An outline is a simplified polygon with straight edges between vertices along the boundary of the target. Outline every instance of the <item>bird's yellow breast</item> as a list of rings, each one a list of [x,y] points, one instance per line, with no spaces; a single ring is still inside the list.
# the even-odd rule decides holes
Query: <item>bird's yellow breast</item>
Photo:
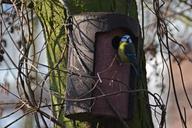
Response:
[[[125,49],[128,44],[125,42],[124,43],[120,43],[120,45],[118,49],[118,54],[120,58],[121,61],[126,63],[130,63],[129,62],[128,58],[125,53]]]

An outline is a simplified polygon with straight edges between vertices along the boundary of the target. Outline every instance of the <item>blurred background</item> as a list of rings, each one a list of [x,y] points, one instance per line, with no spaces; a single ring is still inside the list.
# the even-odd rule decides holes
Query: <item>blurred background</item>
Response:
[[[141,1],[138,0],[137,3],[140,23],[144,30],[145,39],[144,48],[146,59],[146,64],[148,88],[150,92],[155,93],[159,96],[167,107],[166,117],[166,124],[167,128],[181,128],[182,126],[178,110],[178,106],[175,99],[178,99],[181,111],[185,117],[185,120],[188,127],[192,127],[192,107],[190,102],[192,99],[192,77],[192,22],[192,2],[189,0],[175,0],[159,1],[162,5],[161,12],[166,19],[166,24],[171,35],[174,39],[170,44],[170,50],[174,57],[171,58],[174,75],[174,87],[171,81],[169,66],[167,68],[168,58],[168,54],[166,48],[160,44],[157,34],[157,24],[156,17],[153,10],[153,0],[144,0],[143,4],[144,6],[144,16],[142,17]],[[45,128],[43,121],[47,122],[49,127],[53,127],[51,121],[47,119],[44,119],[37,114],[36,116],[30,114],[24,115],[24,112],[32,110],[23,108],[23,104],[21,98],[24,92],[19,90],[17,85],[18,81],[17,77],[18,73],[17,67],[20,65],[20,61],[24,48],[20,46],[26,43],[20,40],[27,36],[26,40],[30,40],[28,28],[28,25],[24,25],[18,20],[20,17],[16,15],[17,11],[12,4],[7,4],[3,3],[0,8],[1,35],[0,62],[0,81],[1,85],[0,92],[0,127],[4,128],[6,126],[15,121],[15,124],[9,126],[9,128],[29,128],[36,127],[36,118],[40,117],[40,125]],[[49,88],[50,86],[49,79],[45,77],[48,72],[48,56],[46,50],[46,44],[45,37],[42,31],[43,29],[40,22],[35,14],[32,16],[35,20],[35,25],[29,27],[36,27],[33,35],[35,38],[35,47],[30,49],[28,53],[31,58],[35,56],[33,53],[35,48],[36,53],[42,53],[37,55],[39,65],[28,67],[36,71],[35,73],[29,74],[32,79],[36,79],[40,83],[46,83],[43,87],[46,90],[43,97],[44,97],[47,106],[50,101]],[[156,128],[160,127],[159,126],[161,115],[157,112],[161,110],[152,108],[153,121]],[[54,115],[49,108],[50,107],[45,107],[41,110],[52,115]],[[149,96],[150,100],[150,104],[155,104],[154,98]],[[35,86],[31,88],[36,91],[38,87]],[[142,19],[144,19],[144,26],[142,26]],[[32,65],[34,61],[28,61]],[[37,99],[42,96],[37,96]],[[39,94],[37,90],[37,95]]]

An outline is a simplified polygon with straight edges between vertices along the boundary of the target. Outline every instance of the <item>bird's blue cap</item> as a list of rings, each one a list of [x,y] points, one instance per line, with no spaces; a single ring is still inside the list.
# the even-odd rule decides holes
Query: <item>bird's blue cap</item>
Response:
[[[121,42],[125,42],[132,43],[132,41],[130,35],[124,35],[123,37],[122,35]]]

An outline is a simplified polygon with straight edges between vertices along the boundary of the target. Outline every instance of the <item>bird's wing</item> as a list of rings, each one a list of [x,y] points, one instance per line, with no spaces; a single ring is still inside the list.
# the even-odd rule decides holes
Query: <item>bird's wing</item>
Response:
[[[136,61],[136,53],[135,48],[133,44],[126,44],[125,46],[125,50],[124,51],[127,56],[131,62]]]

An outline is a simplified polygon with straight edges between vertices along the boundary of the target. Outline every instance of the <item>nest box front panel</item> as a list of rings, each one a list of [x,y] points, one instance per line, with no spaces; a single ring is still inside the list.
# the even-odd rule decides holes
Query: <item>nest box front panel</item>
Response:
[[[100,97],[94,100],[93,103],[92,113],[96,115],[103,116],[117,117],[117,112],[121,117],[126,118],[128,117],[128,97],[129,81],[130,65],[125,63],[122,63],[119,59],[117,54],[117,50],[114,49],[111,42],[112,42],[113,37],[117,35],[121,35],[125,33],[125,31],[121,29],[117,29],[109,32],[101,32],[96,34],[95,58],[95,74],[98,78],[97,79],[95,90],[93,92],[93,96],[96,97]]]

